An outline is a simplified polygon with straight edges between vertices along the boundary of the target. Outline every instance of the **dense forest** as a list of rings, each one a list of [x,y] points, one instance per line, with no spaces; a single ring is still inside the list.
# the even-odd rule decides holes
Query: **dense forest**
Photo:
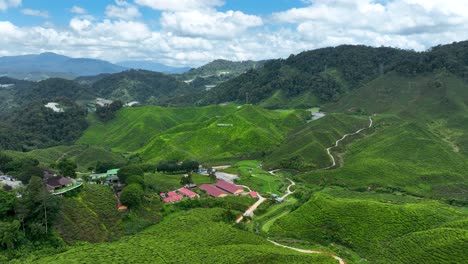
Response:
[[[345,45],[332,48],[325,48],[303,52],[297,55],[292,55],[288,58],[267,61],[263,68],[249,71],[212,89],[203,99],[203,103],[217,103],[229,101],[236,101],[243,102],[247,100],[252,103],[258,103],[269,98],[276,91],[281,91],[289,97],[294,97],[311,91],[322,103],[335,100],[348,91],[355,89],[384,74],[393,71],[408,76],[413,76],[420,74],[431,73],[436,70],[445,69],[458,76],[466,78],[468,63],[468,41],[435,47],[425,52],[419,52],[383,47],[377,48],[362,46]]]
[[[17,108],[4,120],[0,124],[0,148],[26,151],[36,148],[43,148],[58,145],[63,145],[72,144],[82,133],[88,126],[86,119],[87,111],[70,100],[63,98],[56,100],[63,108],[65,112],[55,112],[51,109],[45,107],[46,101],[39,101],[30,103]]]

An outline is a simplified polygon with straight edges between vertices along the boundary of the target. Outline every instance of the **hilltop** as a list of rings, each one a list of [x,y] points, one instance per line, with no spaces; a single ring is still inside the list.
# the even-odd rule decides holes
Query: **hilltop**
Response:
[[[281,108],[292,104],[289,100],[298,100],[305,95],[309,98],[310,103],[304,107],[310,107],[337,100],[343,95],[368,83],[385,74],[393,72],[409,78],[426,74],[431,74],[443,69],[461,78],[465,78],[465,72],[468,41],[441,46],[434,47],[426,52],[419,52],[383,47],[376,48],[364,46],[345,45],[302,52],[296,55],[292,55],[286,59],[280,59],[266,61],[262,68],[247,71],[239,76],[221,84],[209,91],[205,97],[207,103],[216,103],[230,101],[245,102],[247,93],[250,103],[264,103],[270,100],[277,102],[270,107]],[[284,98],[278,101],[278,97]]]
[[[155,107],[144,107],[124,109],[118,112],[116,118],[105,124],[90,117],[91,126],[79,140],[78,144],[90,144],[98,146],[110,147],[115,151],[133,151],[137,152],[146,159],[177,159],[192,158],[204,160],[220,159],[246,155],[258,155],[272,146],[280,142],[287,131],[306,122],[304,113],[300,111],[270,111],[249,105],[238,107],[231,105],[225,106],[211,106],[199,108],[188,108],[178,109]]]
[[[115,73],[125,70],[126,68],[101,60],[82,58],[73,58],[49,52],[36,55],[34,54],[29,55],[11,56],[0,57],[0,73],[14,78],[32,80],[40,80],[52,77],[73,78],[73,77],[89,75],[96,75],[102,73]]]

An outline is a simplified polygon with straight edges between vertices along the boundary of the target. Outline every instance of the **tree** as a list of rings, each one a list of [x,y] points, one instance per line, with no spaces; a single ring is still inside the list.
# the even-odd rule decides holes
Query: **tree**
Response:
[[[191,172],[190,174],[189,172],[187,176],[184,175],[184,177],[183,175],[180,181],[181,185],[184,185],[193,183]]]
[[[190,160],[186,160],[182,162],[181,169],[187,172],[197,170],[199,166],[199,162],[198,161]]]
[[[3,153],[0,153],[0,171],[7,172],[8,167],[8,163],[10,163],[13,159],[7,155]]]
[[[57,198],[49,194],[46,189],[42,179],[33,175],[30,180],[28,185],[22,195],[22,199],[19,199],[16,205],[15,211],[17,216],[23,227],[23,232],[29,234],[33,239],[37,239],[49,233],[49,229],[58,213],[60,207],[59,206]]]
[[[131,176],[142,176],[144,175],[144,171],[138,166],[136,165],[131,165],[127,166],[120,168],[117,175],[119,179],[119,181],[123,183],[127,183],[127,178],[129,178]]]
[[[4,222],[0,221],[0,247],[3,248],[7,249],[11,249],[15,247],[15,243],[19,241],[21,234],[19,230],[20,226],[20,223],[16,220],[15,220],[11,222]]]
[[[39,177],[42,178],[43,176],[43,169],[39,167],[35,166],[31,166],[29,167],[23,168],[21,172],[19,172],[18,177],[18,179],[22,181],[23,184],[27,184],[33,176]]]
[[[144,186],[144,177],[140,175],[132,175],[127,178],[126,179],[125,183],[129,185],[132,184],[139,184],[140,186]]]
[[[134,183],[125,187],[120,196],[121,203],[131,208],[133,207],[133,208],[137,207],[141,204],[143,200],[144,192],[142,188],[139,184]]]
[[[7,192],[3,190],[0,190],[0,219],[7,215],[8,213],[9,212],[13,210],[16,199],[15,195],[13,193]]]
[[[61,159],[56,165],[57,169],[58,169],[60,174],[64,176],[75,178],[76,178],[76,173],[75,171],[77,167],[76,163],[69,159]]]

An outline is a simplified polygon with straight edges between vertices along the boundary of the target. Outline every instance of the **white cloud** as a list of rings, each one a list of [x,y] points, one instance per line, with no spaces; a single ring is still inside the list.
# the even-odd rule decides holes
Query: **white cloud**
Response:
[[[87,13],[87,10],[81,7],[77,6],[73,6],[70,10],[70,12],[75,13],[73,14],[83,15]]]
[[[0,11],[4,11],[11,7],[17,7],[21,5],[22,1],[20,0],[0,0]]]
[[[48,12],[46,11],[37,10],[31,9],[22,9],[21,12],[26,15],[33,16],[41,17],[45,18],[49,18],[50,17]]]
[[[127,20],[131,20],[133,19],[141,16],[141,14],[136,6],[130,4],[124,1],[120,0],[115,0],[116,5],[108,5],[106,8],[105,12],[107,17],[114,18],[118,18]]]
[[[163,1],[137,0],[136,2],[162,11],[159,24],[146,24],[142,18],[137,16],[120,16],[107,14],[106,18],[100,20],[81,13],[69,20],[69,27],[49,26],[24,27],[8,21],[0,21],[0,35],[2,39],[1,55],[35,53],[50,51],[77,57],[91,57],[114,61],[133,59],[150,59],[171,65],[184,65],[197,66],[219,58],[233,60],[262,59],[286,57],[290,54],[312,49],[343,44],[363,44],[377,46],[381,45],[423,50],[435,45],[468,39],[468,11],[462,1],[438,0],[393,0],[389,2],[372,0],[332,0],[319,0],[307,1],[307,6],[277,13],[265,18],[237,11],[221,11],[216,8],[224,3],[214,0],[188,1]],[[111,6],[125,9],[133,4],[120,0]]]
[[[136,0],[135,2],[140,5],[149,7],[156,10],[171,11],[185,11],[202,10],[211,9],[220,6],[224,5],[224,1],[220,0]]]
[[[456,40],[461,40],[468,37],[466,32],[468,20],[468,8],[464,1],[458,0],[395,0],[379,3],[372,0],[334,0],[332,4],[326,0],[309,1],[309,6],[302,8],[294,8],[286,11],[273,14],[272,20],[281,23],[288,23],[296,25],[296,31],[303,39],[311,41],[320,47],[332,45],[349,44],[388,45],[404,48],[423,50],[437,44],[450,42]]]
[[[237,11],[218,12],[214,11],[185,11],[183,12],[163,12],[161,19],[161,24],[165,30],[182,35],[193,36],[197,36],[211,38],[233,38],[245,32],[248,28],[260,26],[264,23],[261,18],[253,15],[247,15],[241,12]]]

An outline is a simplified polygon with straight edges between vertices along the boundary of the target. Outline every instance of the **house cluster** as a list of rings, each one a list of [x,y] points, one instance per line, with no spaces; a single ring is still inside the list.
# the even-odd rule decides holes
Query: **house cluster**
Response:
[[[7,185],[13,187],[11,188],[16,188],[22,186],[22,182],[15,179],[8,175],[4,175],[1,171],[0,173],[0,185]]]
[[[106,172],[107,173],[92,174],[91,176],[91,180],[94,182],[99,182],[105,184],[105,183],[110,184],[118,183],[119,181],[117,174],[118,174],[119,169],[111,169]]]
[[[239,195],[243,193],[244,191],[243,187],[227,182],[223,180],[219,180],[214,184],[204,184],[200,186],[200,189],[203,190],[209,195],[213,197],[224,197],[228,195],[229,194],[235,195]]]
[[[200,196],[187,188],[184,187],[173,191],[170,191],[166,193],[160,193],[160,197],[162,198],[165,203],[172,203],[180,201],[185,197],[190,198],[197,198]]]
[[[102,107],[106,107],[113,103],[113,100],[110,100],[102,98],[96,98],[95,103],[98,106]]]
[[[73,185],[73,182],[71,178],[67,177],[60,176],[48,170],[44,170],[43,173],[43,178],[46,185],[46,187],[49,192],[53,192],[60,189]]]

